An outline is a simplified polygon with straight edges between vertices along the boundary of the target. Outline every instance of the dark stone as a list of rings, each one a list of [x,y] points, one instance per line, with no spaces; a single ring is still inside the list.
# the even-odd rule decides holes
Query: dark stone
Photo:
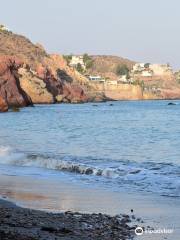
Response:
[[[176,105],[176,103],[171,102],[169,103],[167,104],[169,105]]]

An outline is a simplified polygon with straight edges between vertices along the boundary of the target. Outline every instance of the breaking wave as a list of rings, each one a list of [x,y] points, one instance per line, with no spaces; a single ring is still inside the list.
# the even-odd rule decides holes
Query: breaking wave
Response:
[[[1,164],[5,164],[17,166],[34,167],[39,167],[49,169],[57,170],[67,172],[89,175],[102,176],[111,178],[115,178],[119,176],[127,174],[125,171],[119,168],[116,169],[108,167],[104,168],[97,167],[91,166],[85,164],[62,160],[57,159],[46,156],[41,155],[41,154],[37,155],[33,154],[26,155],[21,153],[13,153],[13,151],[8,147],[0,147],[0,162]],[[137,173],[141,170],[133,170],[128,173]]]
[[[50,169],[63,172],[72,173],[74,177],[78,175],[83,176],[89,176],[92,182],[93,178],[90,176],[102,177],[98,178],[101,182],[105,184],[109,181],[119,187],[128,187],[133,185],[133,189],[136,189],[141,191],[154,192],[158,193],[162,195],[176,197],[180,197],[180,166],[176,166],[172,164],[164,163],[144,162],[146,163],[128,162],[119,162],[113,165],[113,161],[109,161],[108,166],[103,164],[97,165],[98,161],[93,165],[81,163],[83,159],[74,159],[74,161],[70,161],[66,159],[58,157],[51,156],[39,154],[27,154],[14,152],[11,148],[2,146],[0,148],[0,164],[6,164],[15,166],[34,167],[39,168]]]

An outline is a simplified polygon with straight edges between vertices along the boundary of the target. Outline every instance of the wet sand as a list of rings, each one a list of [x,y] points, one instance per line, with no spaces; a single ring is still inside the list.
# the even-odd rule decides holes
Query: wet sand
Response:
[[[50,212],[63,212],[68,211],[86,213],[91,215],[86,215],[88,221],[94,221],[91,214],[94,213],[98,214],[99,213],[107,214],[112,216],[122,214],[126,214],[131,221],[131,226],[136,225],[146,228],[149,226],[155,229],[161,228],[169,229],[173,229],[173,234],[155,234],[157,235],[144,234],[136,239],[160,239],[178,240],[180,235],[179,213],[180,205],[180,201],[177,199],[160,197],[146,194],[140,195],[132,193],[116,192],[100,189],[96,189],[68,182],[63,182],[58,179],[51,180],[47,179],[27,177],[9,176],[2,175],[0,178],[0,195],[4,198],[12,201],[23,207],[34,209],[43,210]],[[131,235],[125,236],[125,239],[129,239]],[[3,209],[5,204],[1,202]],[[96,238],[88,238],[91,239],[98,239],[96,235]],[[112,240],[117,238],[108,238]],[[73,215],[71,212],[70,219]],[[133,214],[131,211],[133,208]]]

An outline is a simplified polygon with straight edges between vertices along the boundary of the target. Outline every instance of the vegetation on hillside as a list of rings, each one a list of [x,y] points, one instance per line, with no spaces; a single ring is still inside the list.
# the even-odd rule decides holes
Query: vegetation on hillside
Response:
[[[142,86],[141,87],[143,91],[145,87],[145,84],[143,80],[136,80],[131,84],[136,85]]]
[[[88,69],[92,68],[93,64],[93,60],[88,54],[84,54],[83,56],[83,60],[86,67],[86,69]]]
[[[69,64],[72,59],[72,54],[70,55],[63,55],[63,57],[66,61],[68,65],[69,65]]]
[[[119,76],[121,76],[126,75],[126,76],[129,80],[130,76],[129,73],[130,71],[126,64],[122,64],[124,65],[118,65],[116,70],[116,74]]]
[[[145,68],[149,68],[150,64],[151,63],[145,63],[144,66]]]
[[[89,56],[92,58],[93,62],[92,66],[88,69],[87,70],[88,74],[95,75],[99,75],[105,78],[116,79],[117,79],[119,75],[117,75],[117,67],[119,66],[126,65],[130,71],[135,63],[136,62],[130,61],[130,60],[115,56],[101,55],[95,55],[93,56]]]
[[[79,73],[83,74],[84,73],[84,69],[80,63],[78,63],[76,67],[76,69]]]

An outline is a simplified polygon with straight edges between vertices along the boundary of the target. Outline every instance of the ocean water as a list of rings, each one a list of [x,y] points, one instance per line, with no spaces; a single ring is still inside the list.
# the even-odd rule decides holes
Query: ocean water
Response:
[[[11,112],[0,114],[0,175],[32,176],[38,178],[58,178],[79,183],[85,186],[88,185],[116,191],[121,191],[141,193],[151,193],[162,196],[180,198],[180,101],[174,101],[176,105],[168,105],[168,101],[122,101],[95,104],[91,103],[83,104],[37,105],[32,108],[25,108],[18,112]]]

